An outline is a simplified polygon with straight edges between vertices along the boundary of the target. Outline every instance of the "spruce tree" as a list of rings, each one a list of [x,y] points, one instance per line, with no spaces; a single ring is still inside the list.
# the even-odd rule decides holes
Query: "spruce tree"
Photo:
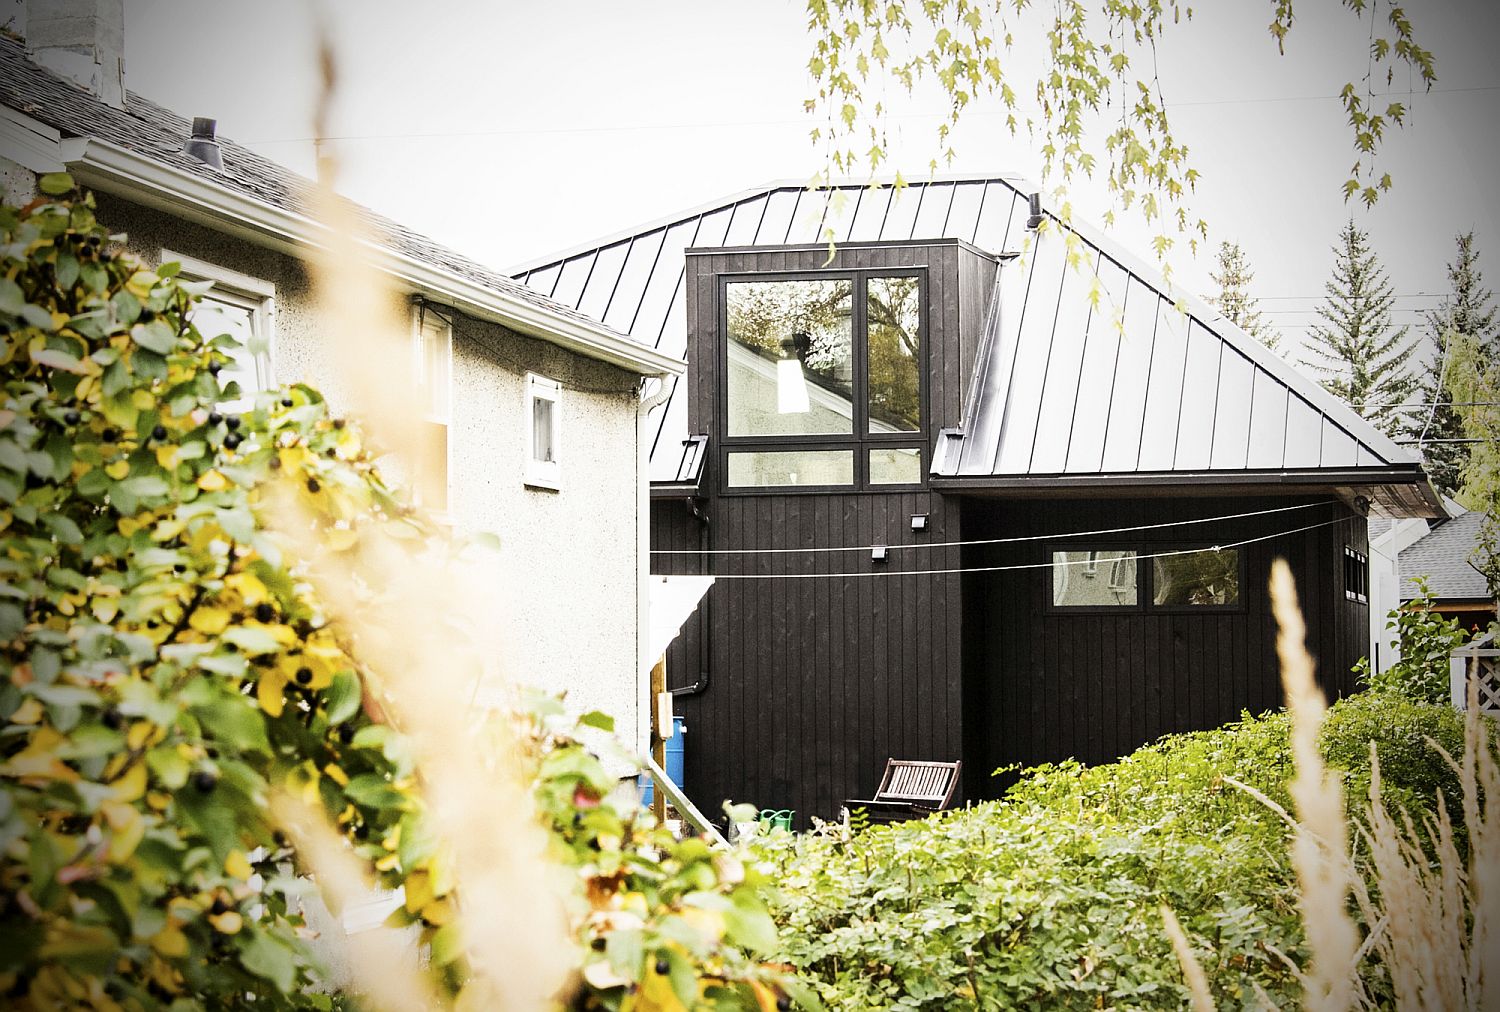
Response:
[[[1418,385],[1420,409],[1408,418],[1404,433],[1419,441],[1424,465],[1434,485],[1445,494],[1454,495],[1462,484],[1470,453],[1469,445],[1458,441],[1466,437],[1461,410],[1454,407],[1450,385],[1451,335],[1462,334],[1474,339],[1492,358],[1500,341],[1495,332],[1496,310],[1491,301],[1492,293],[1484,288],[1478,265],[1478,252],[1472,231],[1456,236],[1457,258],[1447,266],[1451,289],[1436,312],[1427,315],[1427,336],[1431,344],[1431,354]]]
[[[1303,363],[1322,375],[1321,385],[1345,401],[1379,429],[1394,434],[1399,424],[1398,408],[1414,391],[1417,381],[1406,365],[1414,348],[1406,339],[1409,327],[1394,327],[1391,319],[1395,296],[1388,278],[1370,246],[1367,233],[1358,229],[1351,218],[1334,246],[1335,260],[1332,280],[1325,283],[1326,300],[1317,312],[1324,322],[1312,326],[1307,347],[1316,357]]]
[[[1219,293],[1208,300],[1230,321],[1257,339],[1270,350],[1277,350],[1282,336],[1264,320],[1256,299],[1247,291],[1254,278],[1248,259],[1239,245],[1233,242],[1222,241],[1217,256],[1217,272],[1211,272],[1210,277],[1219,287]]]

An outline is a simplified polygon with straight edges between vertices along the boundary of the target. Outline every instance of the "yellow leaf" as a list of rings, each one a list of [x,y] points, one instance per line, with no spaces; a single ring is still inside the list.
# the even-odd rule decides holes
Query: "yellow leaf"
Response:
[[[253,875],[253,869],[245,854],[239,850],[233,850],[225,860],[225,870],[228,875],[239,880],[247,880]]]
[[[422,908],[420,916],[430,924],[437,926],[445,925],[451,920],[453,912],[450,900],[443,898],[429,903]]]
[[[104,470],[109,477],[117,481],[122,480],[130,474],[130,466],[127,460],[121,459],[105,466]],[[139,526],[128,518],[122,518],[120,522],[121,533],[127,535],[133,532]],[[127,521],[131,522],[132,530],[128,532],[124,530]]]
[[[217,635],[225,630],[229,623],[231,616],[227,609],[212,607],[199,607],[193,611],[189,619],[189,624],[191,628],[205,635]]]
[[[258,704],[266,714],[274,719],[281,715],[284,705],[283,691],[287,680],[278,667],[264,670],[259,680],[256,691]]]
[[[323,773],[341,786],[347,786],[349,782],[349,778],[340,767],[331,762],[323,768]]]
[[[435,897],[432,887],[432,876],[425,870],[416,870],[408,875],[404,883],[405,896],[404,903],[407,912],[416,913],[434,901]]]
[[[333,551],[340,552],[345,551],[354,546],[358,539],[358,533],[353,528],[331,528],[327,533],[325,539],[328,545]]]
[[[143,748],[153,732],[153,726],[147,721],[138,721],[131,726],[127,732],[127,748],[132,751],[137,751]]]
[[[115,799],[124,802],[130,802],[140,799],[144,793],[147,783],[147,775],[145,767],[142,762],[137,761],[131,765],[122,776],[111,784],[111,790]]]
[[[290,475],[301,469],[312,457],[306,447],[299,445],[284,448],[279,451],[279,457],[283,473]]]
[[[31,725],[39,722],[43,714],[43,707],[39,700],[34,697],[29,697],[14,711],[9,719],[11,723],[19,725]]]
[[[101,804],[101,809],[112,830],[108,851],[109,860],[117,864],[124,862],[131,856],[143,837],[146,828],[145,821],[134,806],[119,801],[107,800]]]
[[[112,598],[96,597],[91,602],[90,609],[96,620],[105,624],[111,623],[118,614],[119,609],[118,602]]]
[[[228,481],[218,469],[211,469],[198,478],[197,485],[202,491],[217,492],[227,487]]]
[[[150,410],[158,406],[156,398],[147,390],[136,390],[131,397],[131,403],[136,409],[141,411]]]
[[[155,456],[159,465],[166,470],[173,470],[177,466],[179,451],[176,446],[162,445],[155,448]]]
[[[150,939],[151,947],[160,955],[167,958],[181,958],[187,955],[189,950],[189,944],[186,935],[174,924],[169,924]]]
[[[231,935],[238,933],[243,926],[243,920],[240,914],[234,910],[228,910],[221,914],[208,916],[208,920],[220,933]]]

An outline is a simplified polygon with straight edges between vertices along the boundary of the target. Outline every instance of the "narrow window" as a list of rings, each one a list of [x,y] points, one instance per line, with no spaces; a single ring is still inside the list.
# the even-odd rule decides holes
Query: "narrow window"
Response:
[[[1362,603],[1368,603],[1368,564],[1366,556],[1350,547],[1344,546],[1344,578],[1346,599]]]
[[[453,326],[447,310],[422,303],[416,307],[413,332],[413,373],[419,403],[422,407],[423,421],[421,456],[416,468],[416,485],[419,502],[439,512],[448,508],[448,476],[449,428],[451,419],[452,340]]]
[[[1152,603],[1159,607],[1185,608],[1202,607],[1227,607],[1239,604],[1240,582],[1240,552],[1236,549],[1211,549],[1161,555],[1153,560],[1152,589]]]
[[[560,450],[561,410],[561,383],[535,374],[526,374],[527,399],[526,412],[527,457],[525,472],[525,485],[552,490],[560,490],[561,455]]]
[[[218,380],[227,400],[221,403],[221,409],[232,414],[253,408],[254,395],[273,386],[272,350],[275,313],[275,286],[268,282],[163,248],[161,255],[162,264],[175,263],[179,265],[178,277],[184,281],[212,283],[192,313],[192,322],[207,341],[226,355],[229,361],[219,373]]]
[[[869,277],[866,288],[868,400],[868,424],[870,433],[919,431],[921,422],[921,387],[920,278],[916,276]]]
[[[1138,554],[1132,550],[1073,550],[1052,552],[1053,606],[1060,608],[1101,608],[1134,607],[1138,602]]]

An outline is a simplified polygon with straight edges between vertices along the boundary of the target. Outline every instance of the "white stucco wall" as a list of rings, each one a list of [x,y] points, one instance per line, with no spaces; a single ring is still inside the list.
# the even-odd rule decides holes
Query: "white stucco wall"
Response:
[[[503,597],[486,604],[508,635],[503,667],[518,680],[568,694],[570,709],[601,709],[613,715],[625,740],[640,740],[638,657],[638,507],[636,377],[631,373],[492,324],[443,310],[454,320],[449,466],[448,514],[459,530],[494,532],[501,539]],[[311,301],[307,275],[297,259],[101,193],[98,218],[113,231],[127,233],[127,249],[155,265],[163,248],[275,285],[276,317],[272,355],[276,383],[305,381],[322,391],[336,412],[347,411],[347,394]],[[525,375],[529,370],[562,382],[562,489],[551,492],[525,487]],[[412,357],[403,355],[390,368],[411,371]]]

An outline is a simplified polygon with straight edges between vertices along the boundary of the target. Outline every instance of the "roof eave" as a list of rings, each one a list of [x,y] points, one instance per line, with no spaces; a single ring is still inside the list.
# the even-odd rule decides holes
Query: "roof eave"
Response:
[[[64,161],[75,178],[84,185],[192,220],[295,255],[308,246],[322,246],[326,228],[308,217],[259,200],[108,141],[87,137],[63,141]],[[544,308],[510,296],[381,245],[366,242],[374,266],[409,289],[441,301],[473,317],[495,323],[577,353],[644,376],[681,375],[686,363],[600,326],[548,312]]]

